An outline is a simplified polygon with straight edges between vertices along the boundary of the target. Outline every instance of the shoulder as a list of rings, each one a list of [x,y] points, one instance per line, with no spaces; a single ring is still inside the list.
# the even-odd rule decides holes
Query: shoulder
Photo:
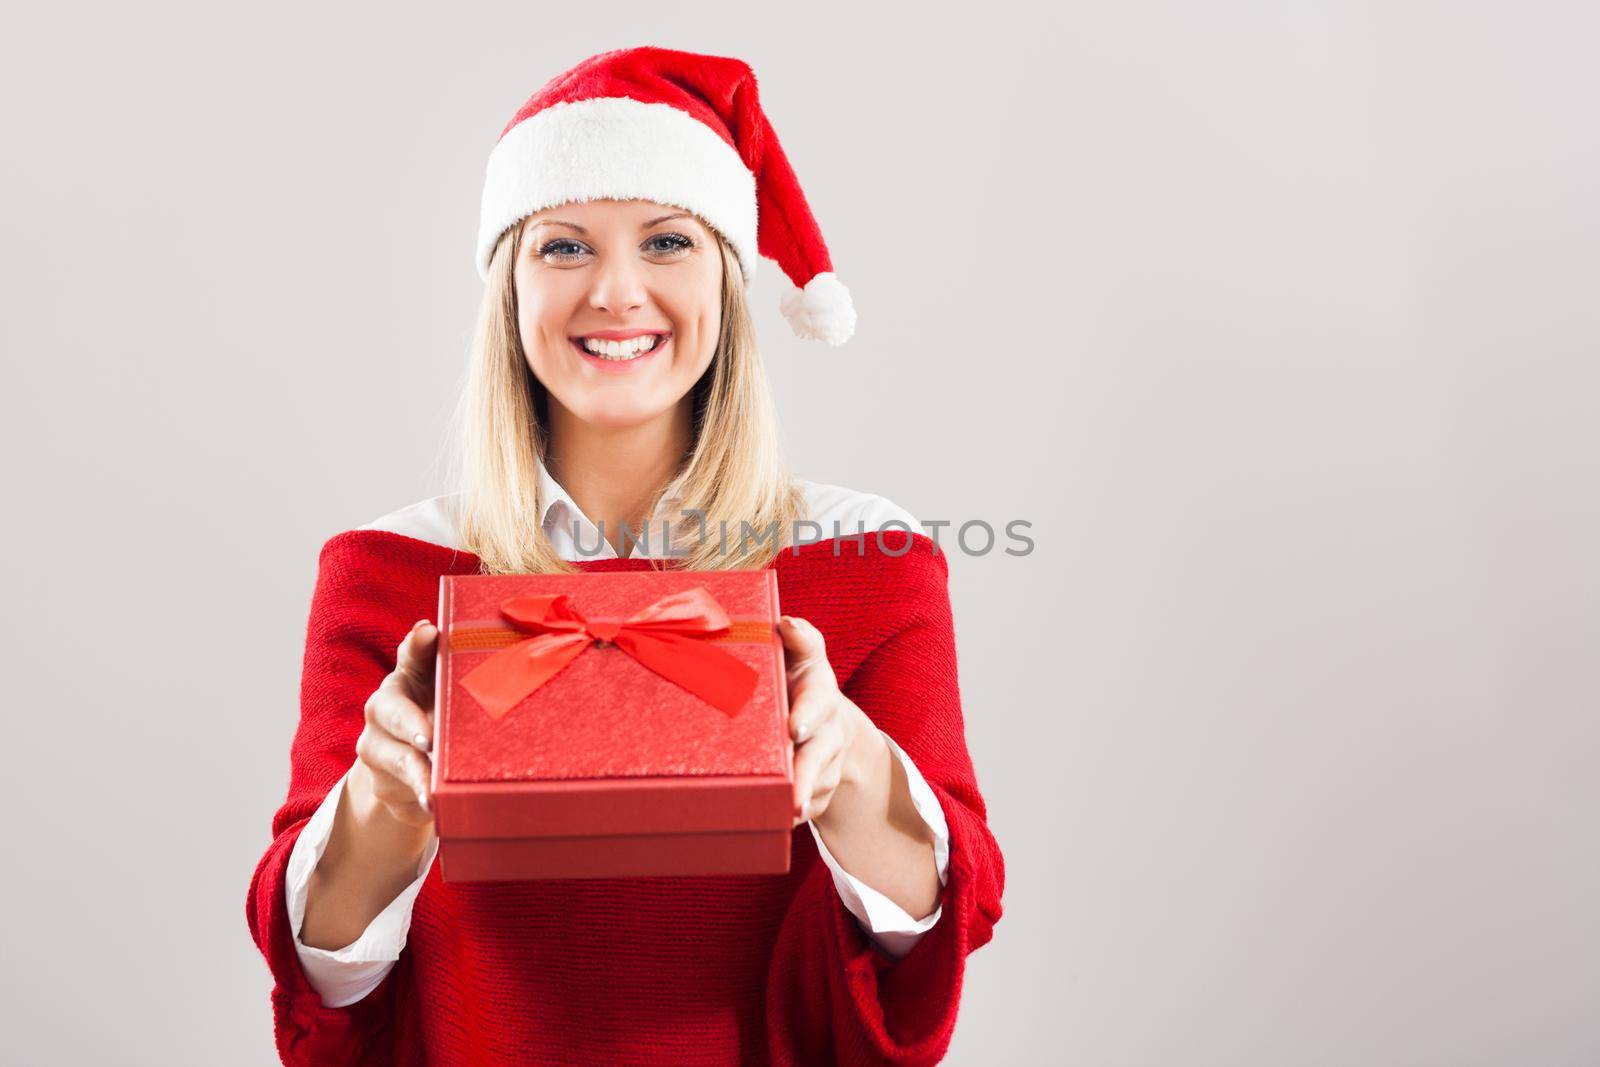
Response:
[[[461,496],[459,492],[424,499],[387,513],[355,528],[359,530],[379,530],[397,534],[451,549],[460,549],[457,521],[458,507]]]
[[[809,517],[820,529],[796,531],[801,544],[780,554],[775,564],[785,610],[811,620],[829,639],[830,656],[840,655],[835,665],[844,677],[873,649],[892,636],[949,617],[948,562],[911,511],[886,495],[798,478],[810,509]]]
[[[806,494],[810,519],[818,528],[805,531],[803,545],[837,540],[832,551],[825,549],[809,553],[806,558],[827,570],[830,583],[858,581],[880,599],[897,591],[919,598],[930,593],[943,593],[949,565],[910,509],[883,495],[826,483],[797,479]],[[858,541],[859,534],[875,534]]]
[[[923,528],[910,511],[885,496],[832,484],[796,478],[804,492],[807,505],[807,518],[821,526],[825,537],[836,533],[834,523],[838,524],[837,533],[853,533],[859,530],[873,531],[884,528],[886,524],[899,523],[905,526],[891,525],[891,529],[904,529],[920,534]]]
[[[368,626],[377,613],[390,621],[400,616],[427,617],[437,603],[439,575],[449,573],[477,573],[477,557],[458,548],[454,515],[459,493],[422,500],[327,538],[320,551],[312,614],[329,625]],[[374,536],[385,532],[400,537]]]

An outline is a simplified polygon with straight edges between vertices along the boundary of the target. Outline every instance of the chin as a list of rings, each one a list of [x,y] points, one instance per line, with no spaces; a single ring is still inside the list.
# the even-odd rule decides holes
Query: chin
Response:
[[[650,421],[661,414],[661,410],[641,405],[611,402],[578,408],[577,414],[583,421],[598,428],[612,430],[630,428]]]

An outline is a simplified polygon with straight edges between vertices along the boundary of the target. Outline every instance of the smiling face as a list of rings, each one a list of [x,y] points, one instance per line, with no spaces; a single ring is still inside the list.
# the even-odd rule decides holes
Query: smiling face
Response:
[[[681,403],[711,363],[720,331],[723,263],[716,236],[690,212],[649,201],[598,200],[570,203],[540,211],[526,219],[513,275],[517,298],[519,335],[531,369],[555,402],[586,423],[605,428],[631,427],[664,415]]]

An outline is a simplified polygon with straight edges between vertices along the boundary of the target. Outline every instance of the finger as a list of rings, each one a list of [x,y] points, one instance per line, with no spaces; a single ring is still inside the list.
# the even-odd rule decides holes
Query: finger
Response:
[[[823,684],[811,684],[803,682],[796,684],[790,696],[789,730],[794,743],[802,744],[812,737],[837,714],[839,702],[837,689]]]
[[[794,826],[808,819],[813,820],[826,811],[831,803],[837,785],[829,785],[825,779],[819,782],[818,787],[811,797],[805,816],[796,820]]]
[[[431,751],[433,728],[431,715],[402,691],[401,685],[392,674],[370,695],[365,708],[367,721],[375,727],[395,738],[425,751]]]
[[[797,749],[795,760],[795,797],[797,813],[803,819],[809,816],[814,794],[825,770],[835,761],[841,758],[844,750],[842,730],[835,728],[826,728]]]
[[[798,813],[796,823],[814,818],[821,812],[825,810],[837,785],[843,766],[843,749],[841,748],[830,758],[824,761],[818,769],[808,793],[797,807]]]
[[[786,671],[791,680],[814,671],[832,678],[832,668],[826,656],[825,639],[819,630],[807,621],[797,617],[784,615],[780,617],[779,631],[784,644]]]
[[[407,634],[398,647],[395,673],[404,684],[408,694],[419,704],[431,705],[433,693],[434,667],[438,630],[427,620],[419,620]]]
[[[786,670],[791,709],[789,719],[791,738],[798,743],[813,735],[836,709],[839,695],[836,677],[827,659],[824,641],[820,631],[804,620],[790,616],[782,616],[780,622],[786,649]]]
[[[428,799],[431,767],[428,759],[414,747],[378,730],[364,730],[357,743],[358,755],[374,774],[374,789],[386,803],[398,802],[408,792],[424,810],[432,810]]]

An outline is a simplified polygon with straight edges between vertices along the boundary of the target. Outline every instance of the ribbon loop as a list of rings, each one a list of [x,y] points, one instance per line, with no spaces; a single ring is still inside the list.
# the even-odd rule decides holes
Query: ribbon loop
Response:
[[[707,589],[699,586],[661,598],[624,620],[589,620],[573,606],[567,593],[511,597],[500,603],[501,615],[514,626],[533,635],[495,653],[462,677],[461,683],[493,719],[500,718],[599,640],[616,645],[645,667],[680,686],[731,716],[736,715],[752,694],[759,677],[751,667],[709,642],[731,630],[730,618]]]

